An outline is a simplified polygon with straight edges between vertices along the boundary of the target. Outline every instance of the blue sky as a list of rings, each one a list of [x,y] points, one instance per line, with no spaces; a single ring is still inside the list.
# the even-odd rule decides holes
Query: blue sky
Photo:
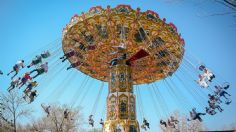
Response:
[[[193,64],[203,63],[210,67],[216,74],[217,78],[217,82],[221,83],[226,80],[231,83],[231,87],[229,91],[232,95],[233,102],[229,106],[223,105],[224,112],[220,113],[215,116],[208,116],[204,117],[204,122],[208,128],[213,129],[222,127],[227,124],[236,123],[236,118],[231,115],[236,115],[235,90],[236,85],[234,76],[236,73],[234,69],[236,66],[235,58],[236,54],[236,48],[235,44],[236,40],[236,20],[235,15],[215,16],[209,16],[210,14],[228,12],[232,12],[232,10],[218,3],[213,3],[210,1],[201,3],[193,0],[178,0],[174,2],[167,0],[153,1],[155,0],[143,1],[139,0],[135,1],[122,1],[118,0],[106,1],[107,0],[95,1],[67,0],[50,1],[44,0],[39,1],[25,0],[24,2],[19,0],[0,0],[0,7],[0,67],[5,73],[9,71],[14,63],[19,59],[23,58],[28,62],[37,54],[38,54],[44,49],[54,50],[55,48],[60,48],[60,40],[63,28],[74,14],[80,14],[82,11],[87,12],[92,6],[100,5],[105,8],[108,4],[114,7],[119,4],[128,4],[135,9],[140,6],[141,11],[152,10],[158,13],[161,18],[166,18],[168,22],[173,22],[177,27],[182,36],[185,40],[186,44],[185,48],[186,50],[185,58],[190,59]],[[71,104],[75,102],[75,106],[82,105],[85,120],[91,112],[96,97],[102,84],[100,81],[90,78],[85,86],[78,91],[82,83],[88,78],[81,72],[74,70],[68,72],[64,69],[70,64],[67,62],[63,64],[57,62],[59,55],[54,55],[57,56],[49,60],[50,67],[48,75],[41,76],[37,79],[40,83],[38,89],[39,95],[35,102],[30,105],[35,111],[35,116],[39,117],[42,112],[40,107],[40,103],[49,103],[58,102],[62,104],[67,103]],[[153,92],[149,85],[141,85],[140,88],[144,114],[151,124],[151,132],[159,130],[158,126],[159,118],[164,118],[170,113],[177,110],[183,113],[187,113],[189,108],[196,107],[200,112],[207,103],[206,96],[209,90],[204,90],[197,86],[191,77],[196,78],[197,75],[196,70],[184,68],[186,60],[181,67],[171,79],[166,79],[170,83],[174,82],[173,91],[178,96],[172,96],[171,92],[164,81],[154,83],[158,86],[158,95],[163,95],[159,97],[159,104],[157,104],[160,114],[155,111],[149,92]],[[107,84],[105,84],[95,115],[97,121],[101,118],[105,105],[105,101],[107,93]],[[1,92],[5,92],[9,84],[11,78],[4,76],[0,76],[0,86]],[[137,107],[139,123],[141,121],[141,114]],[[176,76],[180,78],[184,82],[184,86],[181,82]],[[58,54],[62,55],[62,51],[58,49]],[[168,108],[160,107],[167,104]],[[52,41],[54,45],[47,45]],[[23,74],[27,69],[26,69],[19,74]],[[185,74],[187,70],[190,75]]]

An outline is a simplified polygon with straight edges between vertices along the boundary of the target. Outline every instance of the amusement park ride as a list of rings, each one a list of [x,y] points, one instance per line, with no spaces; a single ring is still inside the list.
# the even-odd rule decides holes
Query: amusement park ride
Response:
[[[166,80],[166,78],[173,77],[176,71],[185,60],[195,70],[198,75],[198,80],[194,81],[195,78],[190,78],[192,82],[200,86],[202,90],[208,89],[208,105],[205,109],[205,113],[196,112],[196,108],[191,106],[190,117],[189,121],[195,120],[202,121],[200,116],[208,114],[212,116],[216,114],[216,110],[223,111],[219,104],[222,103],[221,97],[224,97],[225,104],[228,105],[231,103],[229,96],[232,96],[226,92],[230,85],[226,82],[222,84],[215,80],[216,75],[207,68],[204,64],[200,63],[196,66],[184,57],[185,51],[185,44],[184,40],[178,32],[176,26],[172,23],[167,23],[165,18],[161,19],[158,14],[150,10],[143,12],[138,8],[135,10],[128,5],[119,5],[112,9],[109,5],[105,9],[100,6],[92,7],[87,14],[82,11],[82,16],[74,15],[63,30],[62,39],[62,47],[64,54],[59,60],[58,53],[62,52],[60,44],[57,49],[53,46],[53,51],[46,50],[35,57],[27,67],[28,68],[34,67],[35,69],[25,73],[22,78],[17,76],[20,70],[24,68],[24,60],[20,60],[13,66],[13,70],[7,74],[16,73],[11,78],[11,82],[8,91],[11,92],[15,87],[27,85],[24,91],[25,94],[24,99],[30,103],[37,97],[37,92],[33,88],[38,87],[38,83],[43,82],[46,84],[55,78],[51,77],[47,81],[33,80],[40,75],[53,71],[52,75],[56,75],[66,67],[59,68],[55,66],[67,60],[71,63],[67,70],[75,68],[86,75],[103,82],[108,82],[108,94],[106,100],[106,118],[105,122],[101,119],[102,128],[103,132],[140,132],[140,128],[144,129],[149,128],[149,124],[143,115],[143,124],[139,125],[136,108],[136,102],[141,102],[138,96],[139,91],[135,93],[133,87],[134,85],[149,84],[151,85],[155,95],[158,96],[156,91],[152,84],[157,81]],[[172,116],[166,121],[160,119],[160,125],[166,128],[172,128],[176,129],[175,126],[179,121]],[[62,90],[56,89],[55,95],[59,95],[71,81],[68,77],[60,86]],[[82,93],[81,89],[76,89],[76,94],[72,100],[72,108],[77,101],[78,93]],[[50,114],[50,106],[41,105],[49,118]],[[89,115],[89,124],[94,127],[93,115]],[[56,61],[49,66],[48,60],[56,58]],[[172,88],[175,84],[169,85],[167,81],[167,85],[170,88],[172,93],[175,94]],[[196,97],[199,90],[195,90],[192,95]],[[200,95],[196,100],[200,102],[199,98],[205,101]],[[88,80],[81,83],[82,88]],[[185,83],[178,76],[176,77],[183,83]],[[66,109],[64,116],[66,112],[67,117],[69,112]],[[81,96],[82,100],[87,95]],[[210,89],[214,85],[215,90]],[[188,91],[194,90],[189,87]],[[37,74],[31,77],[36,71]],[[4,74],[0,70],[0,75]],[[214,78],[214,84],[211,83]],[[181,98],[183,102],[187,101]],[[184,74],[189,75],[186,71]],[[157,105],[154,101],[153,105]],[[101,95],[100,90],[98,95]]]
[[[138,7],[136,10],[127,5],[120,5],[115,8],[109,6],[105,9],[99,6],[91,8],[88,13],[84,13],[80,16],[77,15],[73,16],[69,24],[64,29],[62,39],[64,53],[67,53],[71,51],[76,51],[76,55],[69,58],[70,63],[75,64],[77,69],[93,78],[109,83],[109,92],[107,96],[107,115],[103,130],[104,132],[121,131],[139,132],[139,124],[136,118],[136,99],[133,90],[133,85],[146,84],[160,80],[172,75],[178,68],[182,60],[184,52],[184,41],[178,33],[176,27],[171,23],[167,24],[163,18],[163,20],[159,18],[158,14],[150,10],[142,13]]]

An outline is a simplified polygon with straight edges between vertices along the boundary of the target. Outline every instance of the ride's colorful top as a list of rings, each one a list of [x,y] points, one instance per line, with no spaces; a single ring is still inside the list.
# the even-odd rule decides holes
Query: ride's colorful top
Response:
[[[109,81],[110,67],[109,62],[114,58],[118,57],[117,48],[121,43],[125,45],[127,60],[131,60],[130,63],[132,71],[131,77],[132,75],[133,84],[139,84],[150,83],[165,78],[175,72],[181,63],[184,52],[184,41],[178,33],[176,26],[172,23],[166,23],[166,19],[161,19],[158,14],[150,10],[143,12],[142,13],[138,7],[135,11],[128,5],[119,5],[115,8],[111,8],[108,6],[104,10],[101,6],[97,6],[90,9],[88,13],[82,13],[82,16],[74,15],[71,19],[70,23],[63,29],[62,41],[64,53],[66,53],[72,49],[77,52],[75,56],[68,59],[72,63],[80,61],[81,65],[75,67],[82,72],[94,78],[104,81]]]

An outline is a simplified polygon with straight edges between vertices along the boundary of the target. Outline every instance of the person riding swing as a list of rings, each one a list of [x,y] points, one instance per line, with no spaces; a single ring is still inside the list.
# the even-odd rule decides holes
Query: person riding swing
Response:
[[[19,89],[23,86],[29,81],[27,80],[32,80],[31,75],[30,77],[30,73],[26,72],[22,78],[21,77],[21,81],[18,86],[19,86]]]
[[[101,126],[103,127],[104,126],[104,122],[102,118],[101,117],[99,124],[103,125]]]
[[[94,124],[93,115],[90,115],[88,120],[89,122],[89,126],[90,124],[93,128],[94,126]]]
[[[69,58],[75,55],[76,53],[76,51],[72,49],[71,49],[61,57],[59,58],[62,59],[62,63],[63,62]]]
[[[36,75],[32,77],[33,79],[40,75],[44,73],[47,73],[48,71],[48,62],[45,63],[40,66],[40,67],[35,69],[30,72],[30,74],[31,74],[36,71],[38,73]]]
[[[212,72],[207,68],[203,65],[201,65],[200,67],[199,65],[199,70],[202,71],[203,71],[203,76],[206,77],[209,82],[213,82],[212,81],[215,77],[214,73]]]
[[[15,72],[15,74],[10,78],[12,79],[19,73],[20,69],[20,68],[24,68],[24,60],[21,60],[17,61],[17,63],[13,66],[13,70],[8,73],[7,75],[8,77],[11,73]]]
[[[68,119],[69,115],[69,113],[70,113],[68,109],[65,109],[64,114],[64,118],[67,119]]]
[[[36,96],[37,98],[37,90],[35,90],[31,92],[29,98],[30,99],[29,104],[33,102],[35,98]]]
[[[161,118],[160,123],[160,125],[165,125],[163,126],[167,127],[167,123],[163,120]]]
[[[41,55],[42,58],[45,59],[51,56],[50,52],[47,50],[48,51],[44,51]]]
[[[207,107],[205,107],[206,113],[208,113],[210,115],[215,115],[217,113],[214,109]]]
[[[44,106],[42,103],[41,106],[43,109],[46,114],[47,112],[47,117],[51,116],[50,115],[50,105],[48,106]]]
[[[208,88],[209,86],[206,80],[205,76],[201,75],[197,76],[200,78],[198,80],[194,80],[203,88]]]
[[[32,81],[34,82],[30,82],[27,86],[25,90],[23,91],[25,95],[23,98],[26,98],[27,95],[28,97],[28,95],[35,86],[36,88],[38,84],[37,81]]]
[[[37,55],[32,61],[33,62],[29,63],[31,64],[26,67],[29,68],[32,66],[37,65],[41,63],[42,63],[42,56]]]
[[[80,60],[76,61],[76,62],[71,64],[67,69],[68,70],[76,67],[81,65],[82,64]]]
[[[204,113],[202,113],[196,112],[196,108],[193,108],[191,112],[190,110],[190,119],[186,119],[189,121],[193,120],[197,120],[201,122],[202,122],[202,118],[199,116],[204,115],[206,114]]]
[[[16,86],[17,88],[21,79],[21,77],[16,78],[18,79],[13,79],[8,89],[8,93],[9,92],[15,88]]]

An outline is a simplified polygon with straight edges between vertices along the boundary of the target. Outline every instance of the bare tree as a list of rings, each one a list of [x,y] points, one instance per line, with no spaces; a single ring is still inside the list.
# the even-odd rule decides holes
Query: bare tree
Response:
[[[200,122],[197,120],[191,121],[187,121],[187,116],[179,113],[180,112],[175,112],[171,115],[173,115],[173,117],[179,121],[178,124],[175,125],[175,128],[169,126],[165,127],[162,125],[160,125],[160,129],[161,128],[163,132],[178,132],[176,131],[185,132],[197,132],[203,130],[207,130],[207,129],[204,125],[203,123],[205,122]]]
[[[217,130],[226,130],[224,131],[229,130],[236,130],[236,123],[232,123],[228,125],[226,125],[223,127]]]
[[[28,130],[35,131],[40,131],[40,132],[44,131],[63,132],[68,132],[83,131],[82,129],[83,120],[79,108],[70,108],[65,105],[61,106],[57,105],[53,104],[55,105],[50,105],[49,114],[48,116],[46,115],[39,119],[31,122],[30,127],[28,127]],[[68,115],[65,115],[65,111],[69,112],[68,113]]]
[[[94,128],[90,130],[87,131],[90,132],[102,132],[102,129],[100,128]]]
[[[16,91],[12,91],[12,92],[4,94],[1,94],[1,98],[0,96],[2,107],[4,111],[1,116],[7,120],[9,122],[10,119],[12,122],[14,132],[16,132],[17,127],[17,122],[19,118],[24,117],[30,116],[30,115],[32,111],[26,106],[27,104],[24,100]]]

